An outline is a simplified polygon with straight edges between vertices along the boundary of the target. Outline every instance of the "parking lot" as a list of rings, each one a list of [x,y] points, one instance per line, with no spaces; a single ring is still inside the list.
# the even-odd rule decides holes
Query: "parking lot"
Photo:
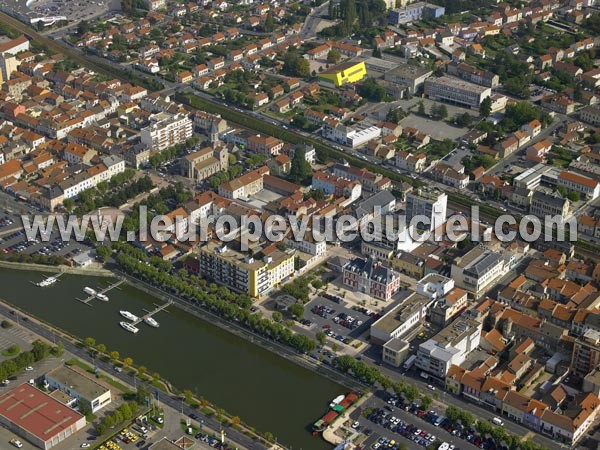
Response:
[[[37,254],[48,256],[56,255],[65,257],[68,259],[92,248],[84,243],[73,240],[67,242],[63,242],[58,231],[51,233],[50,238],[47,242],[43,241],[38,235],[35,240],[29,241],[23,229],[21,218],[15,214],[0,214],[0,251],[7,253],[21,253],[30,255]]]
[[[379,391],[359,408],[350,415],[358,430],[369,436],[365,443],[365,448],[380,449],[399,448],[401,442],[409,449],[435,448],[434,444],[447,442],[452,450],[466,449],[471,450],[478,448],[493,448],[489,446],[479,447],[466,440],[460,439],[458,431],[454,435],[446,429],[448,425],[442,412],[433,405],[429,411],[422,411],[414,405],[404,404],[396,398]],[[371,411],[371,415],[366,419],[362,413],[367,408]],[[480,440],[479,445],[484,445]]]
[[[331,340],[349,344],[351,340],[357,338],[366,331],[374,320],[378,317],[378,313],[364,309],[364,307],[362,312],[348,307],[348,303],[338,297],[339,300],[328,299],[319,295],[305,306],[305,319],[311,322],[310,327],[315,333],[321,331],[328,335]],[[371,315],[365,313],[370,311]]]

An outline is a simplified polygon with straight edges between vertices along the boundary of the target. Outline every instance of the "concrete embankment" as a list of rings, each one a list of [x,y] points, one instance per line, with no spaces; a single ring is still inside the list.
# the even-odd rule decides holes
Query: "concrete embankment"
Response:
[[[113,277],[114,273],[109,270],[99,267],[81,267],[57,266],[53,266],[31,263],[12,262],[6,261],[0,261],[0,268],[41,272],[54,273],[64,272],[69,274],[106,277]]]

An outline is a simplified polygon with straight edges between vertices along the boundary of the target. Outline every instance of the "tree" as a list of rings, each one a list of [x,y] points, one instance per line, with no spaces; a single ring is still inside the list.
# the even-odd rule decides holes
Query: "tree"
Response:
[[[301,320],[304,316],[304,306],[298,303],[293,303],[288,309],[288,311],[299,320]]]
[[[481,117],[486,118],[490,115],[491,111],[492,101],[491,102],[491,97],[487,96],[489,97],[484,98],[480,105],[479,109],[479,113]]]
[[[460,419],[462,424],[468,428],[469,428],[473,425],[474,421],[474,417],[470,412],[462,410],[461,413]]]
[[[321,346],[324,346],[326,342],[326,337],[325,333],[319,331],[319,332],[316,333],[316,338],[318,342],[319,342]]]
[[[359,90],[360,95],[369,100],[375,102],[381,102],[385,100],[387,96],[385,88],[377,83],[376,79],[369,77],[360,85]]]
[[[310,76],[310,66],[308,60],[307,60],[294,51],[289,51],[284,55],[283,73],[287,75],[305,78]]]
[[[447,118],[448,114],[448,112],[447,108],[445,104],[442,104],[438,109],[438,114],[439,118],[443,120]]]
[[[133,359],[129,357],[127,357],[123,359],[123,364],[127,367],[131,366],[133,363]]]
[[[472,118],[470,114],[466,112],[456,118],[456,121],[458,125],[464,127],[468,127],[472,125]]]
[[[106,245],[100,244],[96,249],[96,253],[98,258],[101,262],[105,262],[108,258],[112,252],[110,247]]]
[[[423,115],[425,115],[425,107],[423,101],[419,101],[418,106],[418,114]]]
[[[421,406],[424,410],[428,410],[431,405],[432,401],[432,399],[430,396],[426,395],[425,394],[422,398],[421,396]]]
[[[88,338],[85,338],[84,343],[86,346],[91,348],[95,347],[96,342],[94,338],[90,337],[86,337]]]
[[[109,354],[110,358],[114,361],[117,361],[119,358],[119,352],[117,351],[111,351]]]
[[[567,197],[570,201],[574,202],[578,202],[580,199],[580,195],[579,193],[575,191],[572,191],[567,194]]]
[[[340,51],[334,48],[328,52],[327,58],[327,62],[332,64],[336,64],[340,61],[341,57]]]
[[[186,403],[190,404],[192,402],[193,398],[193,394],[191,390],[184,390],[183,393]]]
[[[451,405],[449,405],[446,409],[445,415],[447,417],[451,424],[455,424],[460,420],[461,414],[461,410],[455,406]]]
[[[271,13],[269,12],[265,20],[264,27],[264,31],[267,32],[271,32],[274,30],[275,26],[273,18]]]
[[[305,158],[305,150],[300,146],[295,149],[293,157],[291,163],[290,174],[289,176],[292,181],[297,182],[306,183],[312,175],[312,168],[309,162]]]
[[[409,402],[412,402],[419,397],[419,390],[415,383],[412,385],[408,386],[405,390],[404,394],[406,398]]]
[[[141,377],[147,372],[147,368],[144,366],[139,366],[137,370],[137,373],[139,377]]]
[[[540,113],[537,107],[527,101],[519,101],[518,103],[509,104],[506,108],[506,117],[510,118],[514,124],[514,126],[509,128],[505,126],[503,126],[506,132],[515,131],[511,128],[518,128],[524,124],[531,122],[533,120],[540,118]]]
[[[281,322],[283,318],[282,313],[278,311],[274,311],[272,314],[272,317],[275,322]]]
[[[492,432],[493,428],[491,424],[485,420],[478,420],[475,427],[479,434],[483,435],[481,436],[486,436]]]
[[[72,198],[68,198],[63,201],[63,205],[68,212],[71,212],[74,206],[74,201]]]
[[[105,353],[106,351],[106,346],[103,344],[100,344],[96,345],[96,350],[100,353]]]

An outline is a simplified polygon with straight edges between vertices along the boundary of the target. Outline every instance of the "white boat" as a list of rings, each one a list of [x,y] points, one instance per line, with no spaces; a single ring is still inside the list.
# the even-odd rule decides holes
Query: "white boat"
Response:
[[[150,317],[146,317],[145,319],[144,317],[144,322],[148,325],[158,328],[160,326],[159,324],[154,318]]]
[[[86,294],[92,295],[96,295],[96,291],[95,290],[87,286],[83,289]]]
[[[136,333],[140,330],[129,322],[121,321],[120,324],[121,327],[130,332],[135,334]]]
[[[45,287],[49,286],[53,284],[59,280],[55,277],[51,276],[46,278],[45,279],[38,283],[36,285],[40,287]]]
[[[128,311],[121,310],[120,312],[121,316],[131,321],[137,321],[139,320],[138,316],[137,316],[133,314]]]
[[[344,395],[340,395],[333,399],[329,406],[332,408],[334,407],[342,401],[345,397]]]
[[[96,296],[99,300],[107,302],[109,301],[109,299],[107,295],[101,293],[97,293]]]

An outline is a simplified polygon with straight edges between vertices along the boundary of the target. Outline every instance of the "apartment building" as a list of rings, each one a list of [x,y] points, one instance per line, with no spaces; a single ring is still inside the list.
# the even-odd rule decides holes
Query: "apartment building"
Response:
[[[151,117],[152,124],[142,129],[140,133],[141,142],[147,147],[155,151],[161,151],[174,145],[183,143],[192,136],[193,128],[193,122],[184,114],[178,113],[173,115],[166,113],[160,113]]]
[[[218,194],[226,198],[231,199],[246,198],[259,192],[263,189],[264,185],[263,175],[269,175],[270,172],[267,166],[262,166],[222,185],[218,187]]]
[[[451,276],[455,281],[456,285],[466,290],[472,294],[477,298],[484,294],[488,289],[492,287],[494,282],[505,274],[508,269],[503,254],[491,250],[483,246],[479,246],[474,248],[460,258],[456,258],[451,270]]]
[[[450,103],[464,106],[472,108],[478,108],[482,100],[492,95],[491,88],[471,83],[462,79],[448,76],[444,76],[439,78],[430,78],[425,81],[425,95],[432,99],[446,101]]]
[[[425,188],[421,188],[416,191],[406,194],[406,222],[408,226],[413,219],[418,220],[421,218],[429,223],[420,223],[417,227],[428,231],[432,231],[446,221],[447,206],[448,194],[435,189]]]
[[[202,276],[226,286],[234,291],[247,294],[253,297],[259,297],[265,295],[287,278],[293,274],[295,270],[294,266],[295,250],[280,251],[274,244],[251,254],[242,252],[235,248],[236,243],[230,243],[226,245],[216,241],[210,241],[199,249],[198,260],[198,273]]]
[[[597,127],[600,126],[600,105],[591,105],[584,108],[579,111],[579,116],[582,121]]]
[[[576,339],[574,344],[570,368],[571,372],[582,378],[592,371],[600,365],[600,332],[589,328],[582,336]]]
[[[418,2],[409,4],[400,8],[391,9],[389,15],[389,23],[396,25],[414,22],[424,19],[435,19],[441,17],[445,12],[445,8],[441,6],[431,4],[424,2]]]
[[[314,172],[312,179],[312,189],[315,190],[321,189],[326,195],[333,195],[338,198],[343,197],[348,198],[350,203],[359,199],[362,192],[362,187],[361,183],[357,181],[353,181],[324,172]]]
[[[568,171],[563,171],[558,176],[557,181],[557,185],[579,193],[587,200],[595,200],[600,194],[600,183],[592,179],[576,173]]]
[[[477,348],[479,344],[482,327],[481,323],[468,317],[460,317],[433,337],[420,345],[417,352],[416,366],[420,369],[438,378],[444,378],[453,364],[460,365],[467,357],[471,352]]]
[[[529,209],[530,214],[534,215],[542,219],[548,216],[554,216],[558,215],[564,219],[570,214],[570,203],[568,199],[557,196],[544,193],[540,191],[535,191],[532,196],[530,210]]]
[[[261,154],[269,156],[274,156],[279,155],[284,145],[284,142],[274,137],[270,136],[263,135],[257,134],[259,135],[250,136],[247,140],[247,149],[252,152]]]
[[[331,170],[333,175],[347,179],[351,181],[358,181],[364,190],[370,192],[377,192],[391,188],[391,181],[389,178],[385,177],[380,174],[372,172],[365,168],[359,168],[352,166],[347,163],[336,163]]]

